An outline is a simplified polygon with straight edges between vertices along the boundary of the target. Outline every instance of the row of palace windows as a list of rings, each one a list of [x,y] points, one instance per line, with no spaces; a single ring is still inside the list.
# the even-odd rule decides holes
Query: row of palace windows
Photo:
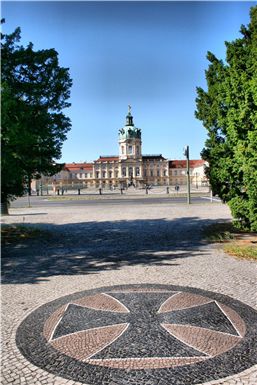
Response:
[[[117,179],[119,174],[118,171],[114,171],[116,172],[114,173],[111,171],[108,172],[108,174],[107,173],[106,171],[102,171],[102,178],[106,178],[107,176],[107,174],[109,178],[112,178],[114,174]],[[96,178],[99,179],[100,177],[100,172],[98,171],[96,171]]]
[[[160,170],[156,170],[156,174],[154,171],[155,170],[150,170],[150,173],[146,171],[149,171],[146,169],[144,169],[144,176],[148,176],[148,175],[152,177],[155,176],[160,177],[161,175],[161,174]],[[167,171],[165,170],[163,170],[163,176],[166,177],[167,175]]]
[[[99,167],[98,163],[95,168],[98,172],[99,169],[106,169],[107,167],[107,165],[105,164],[101,164]],[[113,168],[113,165],[110,165],[110,168]],[[118,166],[115,166],[115,169],[118,169]]]
[[[173,170],[173,175],[177,176],[178,175],[186,175],[186,170]],[[194,175],[193,174],[192,170],[189,171],[190,175]]]
[[[125,177],[127,176],[127,171],[126,167],[123,167],[122,170],[122,176]],[[128,176],[132,176],[134,175],[133,170],[133,168],[131,167],[129,167],[128,172]],[[140,168],[138,167],[136,167],[135,172],[136,173],[135,176],[140,176]]]
[[[115,171],[114,175],[113,172],[111,171],[108,172],[108,175],[107,173],[106,171],[102,171],[102,178],[106,178],[107,177],[107,174],[109,178],[112,178],[113,176],[113,174],[117,179],[119,176],[119,175],[118,171]],[[122,170],[122,177],[126,177],[127,175],[127,171],[126,167],[123,167]],[[128,172],[128,176],[134,176],[133,168],[131,167],[129,167]],[[135,172],[135,176],[140,176],[140,168],[138,167],[136,167]],[[98,171],[96,171],[96,178],[99,179],[100,177],[100,172]]]
[[[92,178],[92,173],[71,173],[70,176],[70,178],[77,178],[81,179]]]
[[[166,177],[167,175],[167,170],[163,170],[162,174],[161,171],[157,169],[158,170],[150,170],[144,169],[144,176],[148,176],[148,175],[152,177],[155,176],[159,177],[162,176]],[[69,178],[76,178],[81,179],[92,178],[92,173],[71,173]],[[118,170],[113,171],[102,171],[102,178],[112,178],[114,175],[117,179],[119,177],[119,173]],[[134,171],[132,167],[129,167],[128,172],[128,176],[136,176],[140,176],[140,168],[136,167],[135,171],[135,175],[134,175]],[[127,168],[123,166],[122,171],[122,176],[125,177],[127,176]],[[96,171],[96,178],[100,179],[100,171]],[[61,176],[58,175],[60,179]]]

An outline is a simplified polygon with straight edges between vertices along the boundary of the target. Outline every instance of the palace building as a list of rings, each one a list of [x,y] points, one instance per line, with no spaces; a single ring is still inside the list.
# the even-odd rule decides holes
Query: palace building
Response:
[[[168,185],[168,173],[169,165],[168,160],[164,158],[161,154],[155,155],[142,155],[142,150],[141,129],[135,127],[131,113],[131,109],[130,106],[126,119],[126,123],[124,127],[119,130],[119,156],[100,156],[93,164],[93,169],[92,176],[95,187],[101,186],[102,187],[110,186],[121,187],[128,187],[133,185],[135,187],[142,187],[148,184]]]
[[[103,155],[93,162],[75,163],[65,164],[63,170],[51,177],[42,177],[41,183],[53,186],[54,190],[58,187],[69,188],[73,186],[81,185],[81,187],[110,188],[126,188],[132,186],[139,188],[151,185],[165,186],[186,184],[186,160],[169,160],[165,158],[160,154],[142,155],[142,140],[141,129],[136,127],[134,124],[130,105],[128,111],[126,118],[125,126],[118,131],[118,135],[119,155]],[[204,172],[205,161],[201,160],[190,160],[190,173],[191,183],[197,187],[208,184]]]

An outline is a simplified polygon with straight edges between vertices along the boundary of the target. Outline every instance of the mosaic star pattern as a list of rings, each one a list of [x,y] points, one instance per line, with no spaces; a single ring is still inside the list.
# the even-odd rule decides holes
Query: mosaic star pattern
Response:
[[[236,372],[236,367],[243,368],[247,361],[240,352],[250,351],[244,347],[250,345],[247,339],[251,337],[250,329],[253,319],[257,320],[256,312],[247,306],[243,313],[248,317],[243,317],[239,314],[243,305],[224,296],[195,289],[158,285],[128,285],[128,286],[105,288],[69,296],[45,305],[34,312],[21,324],[17,334],[17,343],[24,355],[35,364],[64,377],[94,385],[117,384],[121,385],[130,384],[144,385],[152,380],[159,385],[174,384],[191,385],[199,383],[202,379],[206,380],[219,378]],[[34,329],[35,341],[27,336]],[[222,368],[226,364],[226,371]]]

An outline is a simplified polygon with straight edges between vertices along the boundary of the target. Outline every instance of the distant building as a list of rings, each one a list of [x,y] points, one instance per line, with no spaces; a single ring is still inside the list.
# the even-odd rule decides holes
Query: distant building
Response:
[[[189,160],[189,166],[190,182],[192,186],[197,188],[201,186],[208,186],[208,182],[207,178],[205,174],[205,168],[207,163],[203,160]],[[186,160],[169,160],[169,177],[170,185],[182,185],[187,184],[187,169]]]
[[[51,177],[43,177],[41,181],[44,184],[52,185],[53,189],[60,188],[69,188],[73,186],[102,188],[127,187],[131,186],[138,187],[143,187],[151,185],[167,186],[172,185],[183,185],[187,183],[186,174],[186,160],[169,160],[165,158],[160,154],[142,155],[142,148],[141,129],[135,127],[131,113],[131,108],[129,105],[125,126],[119,130],[119,155],[103,155],[91,163],[67,163],[62,171]],[[190,177],[191,183],[197,187],[208,184],[204,173],[205,161],[201,160],[190,160]]]

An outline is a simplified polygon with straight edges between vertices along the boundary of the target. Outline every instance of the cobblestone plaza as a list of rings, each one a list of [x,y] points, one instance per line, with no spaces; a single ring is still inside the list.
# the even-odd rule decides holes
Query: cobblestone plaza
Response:
[[[3,339],[2,384],[29,384],[146,385],[190,385],[194,384],[253,385],[257,384],[256,349],[257,317],[256,306],[256,263],[250,260],[236,259],[225,254],[219,245],[207,243],[201,231],[208,225],[231,220],[227,206],[216,202],[190,205],[182,204],[158,203],[129,205],[125,199],[122,205],[105,205],[104,200],[102,205],[49,207],[15,208],[10,209],[10,216],[2,218],[5,224],[21,224],[42,229],[42,235],[6,245],[3,249],[2,260],[2,330]]]

